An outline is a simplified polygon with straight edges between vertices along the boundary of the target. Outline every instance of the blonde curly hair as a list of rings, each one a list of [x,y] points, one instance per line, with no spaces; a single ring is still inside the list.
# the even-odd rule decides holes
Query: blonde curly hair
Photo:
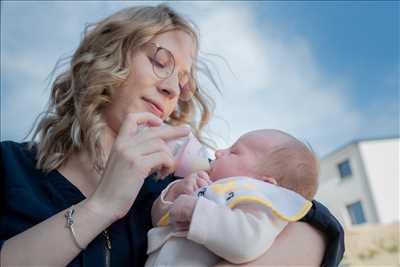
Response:
[[[203,135],[202,130],[209,120],[215,105],[214,101],[199,87],[196,78],[196,71],[203,71],[206,75],[216,85],[215,81],[206,65],[201,63],[198,59],[198,35],[195,30],[194,24],[185,19],[166,5],[142,6],[126,8],[115,13],[97,23],[88,25],[85,29],[82,41],[70,60],[70,66],[64,72],[57,76],[51,86],[51,93],[47,110],[41,113],[37,119],[38,123],[32,137],[30,145],[36,147],[37,168],[49,172],[60,167],[70,157],[72,153],[86,149],[93,160],[94,168],[101,173],[105,164],[104,153],[101,144],[101,137],[105,124],[101,110],[109,104],[114,90],[118,90],[129,75],[129,68],[125,62],[128,51],[136,51],[155,36],[167,30],[181,30],[187,32],[193,39],[196,49],[196,57],[192,69],[193,74],[196,81],[197,89],[192,100],[185,102],[179,100],[177,110],[173,112],[167,122],[172,125],[189,124],[194,134],[205,144],[212,147]],[[199,113],[200,117],[196,119]]]

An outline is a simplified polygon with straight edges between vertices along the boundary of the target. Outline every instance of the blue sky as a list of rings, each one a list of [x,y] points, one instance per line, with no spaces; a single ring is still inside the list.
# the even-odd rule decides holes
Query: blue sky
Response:
[[[399,63],[399,10],[394,3],[371,2],[357,3],[336,2],[300,3],[290,3],[278,5],[271,3],[272,9],[267,5],[263,5],[258,13],[261,22],[265,16],[271,17],[274,25],[278,25],[283,35],[288,39],[292,35],[301,35],[312,43],[313,51],[321,69],[337,77],[345,77],[353,83],[351,96],[355,104],[366,111],[371,111],[366,106],[386,109],[389,103],[398,107],[398,99],[394,97],[398,91],[398,84],[394,83],[398,79]],[[382,95],[382,89],[387,92]],[[391,109],[393,116],[395,110]]]
[[[193,20],[201,30],[201,51],[216,53],[223,57],[229,64],[232,73],[221,60],[211,58],[220,74],[222,96],[211,91],[217,102],[216,116],[210,124],[209,131],[220,147],[228,146],[243,133],[258,128],[279,128],[309,142],[320,155],[324,155],[344,144],[355,139],[373,137],[399,136],[399,4],[395,2],[292,2],[193,2],[171,3],[170,5]],[[137,2],[77,2],[42,2],[2,1],[1,9],[1,140],[21,141],[38,113],[44,108],[49,92],[46,88],[46,79],[58,58],[70,54],[77,46],[85,23],[96,21],[121,8],[137,4]]]
[[[372,129],[364,128],[364,133],[360,132],[353,138],[398,135],[399,128],[399,39],[399,4],[395,2],[350,2],[341,1],[337,2],[296,2],[257,4],[257,17],[260,22],[266,21],[278,26],[280,34],[289,40],[292,36],[300,35],[309,41],[320,70],[329,74],[332,79],[346,80],[349,86],[347,95],[352,103],[362,114],[364,118],[380,118],[372,124]]]

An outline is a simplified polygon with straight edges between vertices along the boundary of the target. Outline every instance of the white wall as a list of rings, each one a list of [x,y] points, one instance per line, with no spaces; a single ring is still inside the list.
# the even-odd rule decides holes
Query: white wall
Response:
[[[389,139],[360,142],[359,147],[365,170],[378,213],[379,221],[383,223],[387,223],[400,220],[399,214],[399,167],[400,163],[399,156],[399,150],[400,140],[398,139]]]
[[[344,226],[351,226],[351,220],[347,210],[346,205],[353,203],[357,201],[361,201],[365,217],[368,223],[374,223],[378,222],[378,218],[368,185],[366,181],[364,167],[358,151],[358,143],[354,143],[336,152],[321,160],[321,177],[319,189],[315,198],[325,204]],[[352,176],[341,180],[337,165],[347,159],[349,159],[352,171]]]

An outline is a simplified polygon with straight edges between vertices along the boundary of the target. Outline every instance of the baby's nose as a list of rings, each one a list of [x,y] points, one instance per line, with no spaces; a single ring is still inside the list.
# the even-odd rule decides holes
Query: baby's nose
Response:
[[[216,151],[215,152],[215,157],[216,159],[220,158],[223,154],[223,150],[218,150]]]

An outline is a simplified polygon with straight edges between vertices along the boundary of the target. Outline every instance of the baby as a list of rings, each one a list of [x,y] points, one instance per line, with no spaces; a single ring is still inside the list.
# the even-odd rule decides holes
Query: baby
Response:
[[[278,235],[289,222],[301,219],[308,211],[311,206],[311,200],[317,191],[318,183],[318,161],[313,153],[302,143],[290,135],[278,130],[256,130],[243,135],[237,142],[227,149],[217,151],[209,173],[201,172],[190,175],[169,185],[155,202],[152,211],[152,221],[159,226],[150,230],[148,234],[148,252],[149,256],[146,266],[211,266],[223,259],[236,264],[252,261],[265,253]]]

